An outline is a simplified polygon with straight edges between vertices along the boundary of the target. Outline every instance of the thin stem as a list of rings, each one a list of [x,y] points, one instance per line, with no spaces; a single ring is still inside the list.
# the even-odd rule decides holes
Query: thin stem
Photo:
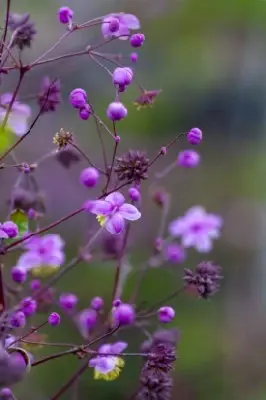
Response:
[[[78,209],[61,218],[57,220],[45,227],[41,229],[37,232],[33,232],[21,238],[6,246],[4,250],[7,251],[12,248],[20,244],[38,234],[44,233],[59,225],[69,219],[79,214],[84,211],[84,207],[82,207]]]
[[[3,50],[5,41],[6,41],[7,32],[8,28],[8,23],[10,12],[11,4],[11,0],[7,0],[6,5],[5,23],[3,33],[1,40],[0,53],[0,59],[2,56]]]
[[[19,341],[27,344],[39,346],[43,346],[60,347],[70,347],[72,348],[77,346],[77,345],[69,343],[53,343],[38,341],[36,342],[23,339],[20,339]]]
[[[88,367],[88,360],[85,360],[85,361],[82,365],[76,372],[76,373],[72,375],[65,385],[62,386],[57,393],[50,398],[50,400],[56,400],[60,398],[72,385],[87,369]]]
[[[144,315],[141,315],[141,319],[143,317],[145,317],[151,313],[153,313],[153,311],[158,309],[158,307],[159,307],[167,302],[168,302],[177,296],[183,291],[185,287],[183,285],[182,287],[176,290],[169,295],[160,300],[153,305],[147,310],[146,310]]]
[[[100,168],[96,167],[90,159],[86,154],[77,144],[71,143],[71,146],[77,150],[86,160],[89,164],[91,166],[99,171],[100,173],[105,174],[107,173]]]
[[[24,76],[26,71],[22,68],[20,68],[19,73],[19,79],[17,83],[16,87],[12,95],[11,101],[9,103],[7,107],[7,110],[3,121],[1,125],[1,128],[4,129],[6,125],[9,115],[11,111],[16,98],[18,93]],[[1,162],[1,158],[0,160]]]
[[[113,302],[116,298],[117,294],[117,289],[118,287],[120,274],[123,257],[130,230],[130,225],[127,225],[123,240],[118,260],[118,263],[116,269],[115,275],[113,289],[112,300]]]
[[[34,61],[30,64],[30,68],[31,68],[36,64],[48,54],[58,47],[65,38],[71,34],[74,30],[72,30],[65,32],[56,42],[56,43],[48,49]]]
[[[1,261],[0,266],[0,316],[5,310],[6,307],[4,285],[3,271],[4,265]]]

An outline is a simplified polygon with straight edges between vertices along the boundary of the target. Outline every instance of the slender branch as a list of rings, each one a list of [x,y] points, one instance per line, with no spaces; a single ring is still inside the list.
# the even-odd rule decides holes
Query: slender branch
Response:
[[[100,168],[95,166],[88,156],[86,154],[77,144],[71,143],[71,146],[77,150],[86,160],[89,164],[91,166],[96,169],[101,173],[106,175],[107,173]]]
[[[117,290],[119,282],[120,273],[122,264],[123,257],[127,242],[130,230],[130,225],[127,225],[123,240],[123,241],[118,259],[118,263],[116,269],[114,281],[112,297],[112,301],[114,301],[116,298],[117,294]]]
[[[3,273],[4,264],[2,263],[0,263],[0,315],[4,312],[6,307],[5,300],[4,282]]]
[[[88,367],[88,360],[85,360],[85,361],[82,365],[76,372],[75,374],[70,377],[70,378],[66,383],[66,384],[61,387],[57,393],[50,398],[50,400],[56,400],[60,398],[72,385],[87,369]]]
[[[3,34],[1,39],[0,52],[0,59],[1,59],[3,51],[5,41],[6,41],[7,32],[8,28],[8,23],[10,11],[11,5],[11,0],[7,0],[6,5],[5,23],[4,28]]]

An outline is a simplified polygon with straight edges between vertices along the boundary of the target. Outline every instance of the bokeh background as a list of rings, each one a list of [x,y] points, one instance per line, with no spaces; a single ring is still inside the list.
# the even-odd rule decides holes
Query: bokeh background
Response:
[[[84,21],[114,11],[124,11],[136,14],[141,20],[146,42],[139,52],[140,57],[136,67],[138,79],[147,89],[163,89],[153,108],[137,111],[132,102],[139,94],[138,87],[133,87],[123,96],[130,112],[128,118],[120,124],[121,149],[134,148],[146,150],[151,156],[178,133],[198,125],[205,132],[204,141],[200,148],[202,163],[198,170],[186,171],[176,169],[162,184],[172,192],[169,220],[183,214],[190,206],[201,204],[209,211],[220,213],[225,220],[222,238],[216,243],[210,258],[222,266],[224,278],[221,290],[211,301],[202,301],[182,295],[173,303],[176,308],[175,324],[180,329],[181,339],[178,346],[173,399],[192,400],[264,400],[266,396],[265,370],[266,364],[266,266],[265,149],[266,101],[266,2],[262,0],[119,0],[97,0],[56,1],[12,0],[12,12],[30,12],[39,32],[31,50],[24,53],[25,60],[34,59],[60,36],[63,28],[57,22],[56,13],[59,6],[66,5],[74,8],[76,21]],[[37,94],[43,76],[61,79],[64,102],[57,113],[47,114],[38,122],[31,135],[15,153],[19,161],[32,162],[53,148],[52,137],[61,127],[73,130],[80,145],[99,164],[102,159],[93,122],[81,122],[68,104],[67,95],[74,87],[84,87],[99,114],[105,118],[105,109],[113,97],[113,89],[108,74],[87,57],[80,57],[38,67],[27,77],[21,90],[21,97]],[[68,171],[52,159],[36,170],[36,178],[41,189],[45,192],[47,212],[44,223],[48,223],[78,207],[92,195],[79,185],[78,176],[85,164],[81,162]],[[76,292],[80,298],[80,307],[86,307],[93,295],[101,295],[110,302],[115,263],[81,264],[61,281],[60,290]],[[35,369],[27,380],[15,389],[19,400],[47,400],[75,370],[77,363],[74,357],[67,357]],[[78,392],[70,391],[61,399],[123,399],[138,386],[141,359],[129,358],[120,379],[111,383],[93,382],[90,369],[79,381]],[[129,258],[133,268],[137,268],[148,256],[159,221],[158,209],[150,202],[148,183],[143,186],[143,221],[135,225],[130,243],[135,255]],[[143,286],[140,299],[152,302],[180,285],[181,267],[150,270]],[[94,229],[94,219],[80,216],[62,225],[58,230],[67,242],[68,258],[74,255],[88,228]],[[56,54],[81,50],[86,46],[101,41],[99,26],[90,30],[76,33],[62,45]],[[47,330],[49,340],[81,343],[81,338],[67,318],[59,328]],[[18,174],[12,170],[0,174],[2,217],[7,213],[6,201]],[[180,149],[188,147],[182,139],[153,170],[153,174],[173,161]],[[124,333],[119,337],[130,341],[130,351],[137,351],[145,336],[136,330],[130,333]],[[1,93],[12,90],[17,79],[16,71],[3,78],[0,89]],[[120,42],[109,46],[108,51],[115,51],[127,55],[131,52],[128,43]],[[192,267],[203,258],[191,250],[185,266]],[[133,289],[135,273],[126,286],[125,296]],[[39,357],[49,353],[50,349],[44,349],[34,356]],[[1,15],[6,2],[1,0]],[[32,101],[33,114],[38,106]],[[108,135],[105,140],[111,145]]]

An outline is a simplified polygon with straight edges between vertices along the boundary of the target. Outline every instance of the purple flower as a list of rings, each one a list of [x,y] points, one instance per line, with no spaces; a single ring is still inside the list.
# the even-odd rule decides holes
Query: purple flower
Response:
[[[128,113],[127,108],[120,102],[117,101],[110,103],[107,109],[106,113],[108,118],[113,121],[118,121],[123,119],[126,117]]]
[[[120,37],[118,38],[124,40],[128,39],[131,30],[135,30],[140,28],[140,24],[139,19],[135,16],[131,14],[119,13],[115,14],[111,14],[106,16],[103,20],[103,22],[101,28],[102,33],[105,39],[107,39],[113,37]],[[119,26],[117,30],[114,31],[113,26],[113,18],[117,18],[119,22]]]
[[[74,14],[73,10],[68,7],[61,7],[58,11],[58,19],[60,23],[64,24],[68,24],[72,19]]]
[[[112,315],[115,323],[119,325],[128,325],[132,324],[135,320],[135,316],[136,317],[134,308],[131,304],[127,304],[123,303],[122,304],[112,310]]]
[[[186,214],[182,217],[177,219],[170,224],[169,229],[170,235],[174,237],[181,237],[182,245],[185,247],[193,247],[200,252],[209,252],[212,248],[212,240],[219,238],[220,234],[220,230],[222,226],[222,219],[220,216],[213,214],[208,214],[202,207],[198,206],[194,206],[188,210]]]
[[[158,320],[163,323],[168,323],[172,321],[174,319],[175,315],[175,311],[172,307],[166,306],[162,307],[158,310]]]
[[[82,107],[79,111],[79,113],[80,119],[84,120],[88,120],[91,114],[91,108],[89,104],[85,104],[84,107]]]
[[[141,47],[143,44],[145,40],[145,38],[144,34],[140,33],[136,33],[138,34],[133,34],[130,38],[130,42],[131,46],[137,48],[137,47]]]
[[[114,85],[119,85],[119,87],[124,87],[128,85],[132,82],[133,78],[133,71],[128,67],[117,67],[113,72],[113,81]]]
[[[48,322],[50,326],[56,326],[60,324],[61,319],[59,314],[55,312],[53,312],[49,315],[48,320]]]
[[[125,220],[133,221],[138,220],[141,216],[141,214],[136,207],[130,204],[125,203],[125,199],[123,195],[118,192],[114,192],[106,197],[105,200],[101,200],[89,201],[85,204],[85,208],[90,212],[97,215],[98,219],[102,226],[103,226],[112,234],[119,234],[124,230],[125,226]]]
[[[59,303],[62,309],[63,309],[66,311],[70,311],[74,309],[78,302],[78,299],[76,295],[72,293],[62,293],[59,298]]]
[[[200,156],[196,151],[192,150],[185,150],[179,152],[177,160],[177,165],[178,165],[185,168],[193,168],[198,166],[200,162]]]
[[[2,224],[0,224],[0,239],[13,238],[15,238],[18,234],[18,227],[14,222],[10,221],[7,221]]]
[[[81,109],[86,105],[87,99],[87,95],[85,91],[81,88],[77,88],[73,90],[72,90],[70,94],[69,95],[69,101],[72,106],[77,109]]]
[[[183,263],[185,259],[185,252],[183,247],[179,245],[174,243],[169,243],[171,244],[167,244],[164,249],[164,256],[165,260],[170,262],[173,263]]]
[[[116,355],[121,353],[125,350],[127,346],[127,342],[116,342],[112,344],[107,344],[100,346],[98,352],[99,356],[92,358],[89,362],[89,366],[94,368],[94,379],[100,379],[107,380],[107,381],[116,379],[119,375],[124,365],[124,360]]]
[[[86,339],[88,339],[90,332],[90,331],[95,325],[97,321],[97,312],[93,309],[85,309],[78,314],[76,321],[77,321],[77,325],[82,336]]]
[[[28,120],[31,115],[31,110],[29,106],[18,101],[16,99],[12,105],[7,121],[7,126],[18,136],[22,136],[27,132],[28,128]],[[4,121],[9,103],[11,102],[12,97],[12,93],[4,93],[0,98],[0,123]]]
[[[98,170],[92,167],[87,168],[83,169],[80,175],[80,183],[84,185],[84,186],[88,188],[95,187],[99,179],[99,174]]]
[[[35,277],[41,277],[49,275],[57,270],[61,266],[64,261],[64,254],[62,249],[64,245],[64,243],[60,236],[56,234],[49,234],[42,236],[35,236],[29,240],[25,243],[26,252],[20,256],[17,265],[31,272]]]
[[[23,299],[20,304],[22,310],[26,317],[28,317],[34,314],[37,310],[37,304],[36,300],[35,300],[31,297],[27,297]]]
[[[27,272],[24,268],[16,266],[12,268],[11,273],[12,278],[14,282],[21,284],[23,284],[25,281],[27,277]]]

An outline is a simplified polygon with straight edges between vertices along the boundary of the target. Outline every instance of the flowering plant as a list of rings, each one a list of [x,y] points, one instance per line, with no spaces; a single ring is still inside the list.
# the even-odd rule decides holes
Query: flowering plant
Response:
[[[62,6],[58,11],[57,20],[66,30],[55,43],[36,59],[28,63],[23,62],[23,51],[36,39],[37,31],[29,14],[18,15],[11,11],[11,0],[7,0],[5,21],[0,42],[0,74],[2,79],[13,71],[19,75],[13,93],[0,93],[0,166],[2,175],[7,168],[13,168],[19,173],[10,197],[8,217],[0,225],[0,311],[1,333],[0,364],[0,398],[10,399],[14,398],[10,387],[39,365],[70,354],[75,355],[80,361],[79,369],[50,396],[50,400],[59,399],[81,376],[93,369],[95,379],[113,380],[117,378],[125,365],[125,358],[143,357],[144,364],[138,389],[131,397],[137,399],[167,399],[171,397],[172,378],[171,373],[175,359],[175,350],[179,337],[176,329],[160,329],[152,333],[149,328],[155,323],[165,325],[174,320],[176,312],[169,302],[181,293],[193,293],[202,299],[207,299],[218,290],[221,278],[220,268],[210,261],[203,261],[195,268],[183,270],[183,284],[172,293],[168,293],[155,304],[139,304],[139,290],[149,268],[162,266],[166,263],[183,264],[190,247],[205,255],[211,251],[214,239],[219,238],[222,225],[221,216],[205,211],[203,207],[195,205],[181,217],[169,222],[167,235],[166,228],[169,208],[168,193],[156,184],[175,168],[196,168],[200,163],[200,154],[193,149],[180,151],[176,159],[151,180],[150,176],[158,159],[167,156],[168,149],[177,145],[179,140],[186,140],[190,146],[200,145],[204,136],[199,128],[193,128],[176,136],[168,144],[164,144],[154,156],[140,150],[120,151],[122,140],[117,131],[120,121],[127,117],[128,110],[123,101],[123,94],[130,85],[136,84],[141,92],[135,102],[139,108],[153,104],[161,90],[146,90],[138,83],[133,67],[139,58],[135,50],[128,58],[99,51],[114,40],[125,40],[134,50],[144,45],[145,37],[140,31],[140,22],[137,16],[120,12],[107,15],[82,23],[75,22],[74,10]],[[73,88],[69,94],[69,111],[77,114],[77,118],[95,124],[101,147],[103,165],[96,165],[78,144],[76,136],[66,128],[62,128],[53,137],[54,149],[45,153],[34,163],[18,163],[16,152],[23,141],[34,132],[42,115],[57,111],[61,103],[61,83],[58,78],[44,77],[36,96],[38,111],[36,116],[20,96],[21,83],[38,66],[83,55],[86,56],[109,74],[114,94],[106,110],[107,124],[97,113],[86,88]],[[88,200],[77,209],[46,226],[43,221],[46,208],[36,180],[36,170],[44,166],[47,160],[55,158],[67,169],[83,157],[88,165],[77,178],[88,191]],[[88,308],[80,310],[74,286],[72,293],[60,293],[56,285],[63,276],[82,262],[92,263],[100,255],[92,251],[97,247],[104,252],[105,259],[115,263],[115,269],[111,302],[105,302],[101,296],[93,297]],[[154,188],[151,198],[161,212],[161,220],[149,258],[139,272],[139,277],[130,297],[126,297],[123,289],[128,276],[127,267],[130,253],[135,249],[127,242],[133,225],[140,226],[143,216],[141,197],[150,178]],[[67,260],[64,237],[50,231],[79,214],[87,214],[92,222],[96,215],[98,229],[81,246],[73,259]],[[102,41],[77,52],[50,57],[50,53],[59,47],[66,38],[83,29],[98,29]],[[41,329],[47,325],[55,327],[61,323],[61,313],[72,321],[82,337],[82,344],[47,343]],[[138,328],[146,339],[139,350],[124,352],[130,344],[123,340],[123,331]],[[66,350],[39,359],[35,351],[40,346],[66,346]],[[46,313],[44,321],[37,326],[33,325],[35,315],[42,311]],[[10,269],[8,254],[13,251],[19,252],[15,265]],[[106,139],[110,137],[114,145],[111,154],[106,153]],[[8,269],[12,285],[7,284],[2,268]],[[92,188],[98,190],[98,196],[92,195]],[[114,65],[114,71],[105,65]]]

